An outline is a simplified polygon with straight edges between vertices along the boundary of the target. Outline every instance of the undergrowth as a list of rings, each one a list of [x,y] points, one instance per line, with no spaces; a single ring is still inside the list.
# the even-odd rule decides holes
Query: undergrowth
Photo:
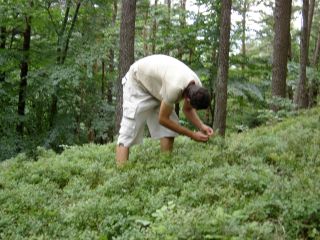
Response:
[[[224,139],[215,137],[205,144],[196,143],[182,136],[176,139],[174,151],[171,155],[161,155],[157,141],[145,140],[144,144],[133,148],[130,154],[130,162],[122,169],[117,169],[114,159],[115,144],[103,145],[87,145],[80,147],[66,147],[61,155],[39,148],[36,152],[36,158],[21,154],[0,164],[0,239],[173,239],[320,239],[320,149],[320,109],[317,108],[273,126],[263,127],[240,134],[233,134]]]

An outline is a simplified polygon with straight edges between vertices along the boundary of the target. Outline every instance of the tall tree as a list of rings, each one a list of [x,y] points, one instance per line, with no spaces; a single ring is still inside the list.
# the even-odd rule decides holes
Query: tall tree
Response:
[[[309,107],[312,107],[316,105],[317,103],[317,97],[319,94],[319,79],[312,79],[310,88],[309,93]],[[312,60],[311,64],[314,69],[315,72],[318,67],[320,51],[320,28],[319,28],[316,40],[316,44],[313,56],[312,55]]]
[[[248,0],[244,0],[243,3],[242,20],[242,24],[241,22],[242,28],[242,34],[241,39],[242,45],[241,49],[242,55],[242,65],[241,63],[242,72],[244,72],[246,63],[246,33],[247,17],[247,13],[249,9],[249,5]]]
[[[315,6],[315,0],[310,0],[309,5],[308,16],[307,33],[307,48],[309,49],[310,38],[311,34],[313,19],[314,12]]]
[[[119,64],[119,77],[117,87],[117,100],[115,126],[115,132],[119,132],[122,115],[122,109],[123,97],[122,95],[123,91],[121,81],[124,76],[129,69],[131,65],[134,61],[134,52],[135,30],[136,6],[136,0],[122,0],[122,12],[121,16],[120,37],[120,41]]]
[[[63,65],[66,59],[69,48],[70,41],[75,25],[77,21],[80,8],[82,3],[81,0],[77,0],[74,13],[72,17],[70,17],[70,12],[72,4],[72,0],[66,0],[66,7],[63,21],[61,26],[60,26],[54,22],[52,15],[50,11],[51,3],[48,3],[47,11],[51,19],[57,35],[57,65]],[[51,104],[50,113],[49,124],[51,128],[54,124],[54,121],[58,111],[58,95],[59,87],[57,84],[55,92],[52,96],[52,100]],[[71,19],[70,29],[67,29],[67,26],[70,20]]]
[[[146,1],[142,3],[146,4],[144,6],[144,12],[143,16],[144,20],[143,33],[142,32],[143,38],[143,52],[144,56],[150,55],[149,54],[148,37],[148,27],[149,29],[148,23],[149,17],[150,5],[150,1]]]
[[[311,32],[312,28],[313,20],[315,5],[315,0],[310,0],[309,4],[308,21],[307,40],[307,48],[309,51],[310,45]],[[314,79],[310,79],[310,85],[308,88],[308,106],[311,107],[315,105],[316,104],[316,100],[318,87],[317,85],[318,85]],[[314,66],[312,60],[311,62],[308,55],[307,65],[310,66],[310,65]]]
[[[187,0],[180,0],[180,5],[181,11],[179,17],[180,29],[183,30],[186,28],[186,4]],[[183,43],[180,43],[180,46],[178,48],[178,53],[177,58],[181,60],[182,61],[183,54],[185,49],[184,50]],[[181,104],[177,103],[175,105],[175,111],[178,116],[179,116],[180,109],[180,105]]]
[[[288,55],[290,43],[290,24],[291,18],[292,0],[276,0],[274,13],[275,23],[275,30],[273,46],[273,55],[272,78],[272,96],[286,98],[286,87],[287,69]],[[271,106],[273,110],[277,110],[277,106]]]
[[[109,51],[109,75],[114,76],[115,70],[115,53],[114,49],[111,48]],[[116,21],[118,12],[118,2],[119,1],[115,0],[113,2],[113,12],[111,25],[113,29],[116,25]],[[113,103],[112,102],[113,95],[112,93],[113,83],[111,79],[109,79],[107,89],[107,99],[109,104]]]
[[[165,2],[167,5],[168,14],[167,17],[167,39],[164,40],[167,42],[171,41],[170,40],[168,36],[170,35],[172,27],[171,24],[171,2],[172,4],[171,0],[165,0]],[[168,55],[170,54],[170,47],[166,47],[164,50],[164,53]]]
[[[244,71],[246,67],[247,57],[246,58],[247,52],[247,48],[246,44],[247,38],[248,13],[252,4],[252,0],[241,0],[235,2],[234,10],[238,11],[241,16],[241,20],[238,27],[240,33],[241,47],[241,65],[242,75],[244,75]]]
[[[158,27],[157,16],[158,0],[155,0],[154,7],[154,14],[153,18],[152,33],[151,31],[152,37],[152,54],[155,54],[156,52],[156,48],[157,32]]]
[[[29,54],[31,38],[31,17],[29,16],[25,16],[25,29],[23,33],[23,44],[22,53],[23,53],[21,62],[20,63],[20,80],[19,91],[18,110],[18,114],[20,118],[19,122],[17,126],[17,131],[22,137],[23,133],[24,125],[25,107],[26,105],[27,87],[27,81],[29,66]]]
[[[317,66],[319,62],[320,52],[320,27],[319,27],[317,39],[316,44],[316,46],[313,57],[313,65],[316,66]]]
[[[294,101],[297,106],[297,108],[306,108],[308,105],[308,99],[307,82],[306,69],[308,62],[308,24],[309,0],[303,0],[302,15],[302,27],[301,31],[300,52],[300,74],[298,83],[296,91]]]
[[[0,49],[5,49],[6,43],[6,27],[2,26],[0,28]],[[6,81],[5,80],[5,72],[1,71],[0,72],[0,82]]]
[[[218,67],[218,71],[216,89],[215,103],[214,124],[214,129],[217,129],[219,134],[223,136],[225,135],[226,124],[227,106],[227,85],[228,81],[229,59],[230,39],[231,17],[231,10],[232,0],[222,0],[221,4],[221,14],[220,33],[219,48]]]

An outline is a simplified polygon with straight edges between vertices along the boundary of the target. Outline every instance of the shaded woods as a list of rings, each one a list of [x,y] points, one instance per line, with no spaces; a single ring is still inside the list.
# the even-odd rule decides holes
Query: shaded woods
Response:
[[[66,146],[93,142],[102,144],[113,141],[116,136],[121,116],[121,79],[133,61],[147,55],[158,53],[167,54],[180,59],[197,72],[205,86],[209,88],[212,95],[212,103],[210,109],[201,113],[204,120],[216,129],[222,135],[245,130],[288,115],[295,110],[316,105],[319,91],[320,18],[319,11],[319,2],[314,0],[294,1],[268,1],[246,0],[239,1],[177,0],[103,1],[69,0],[64,1],[54,0],[0,1],[0,154],[0,160],[7,159],[22,151],[32,152],[38,145],[60,151]],[[188,124],[182,115],[182,124]],[[175,111],[180,112],[178,104]]]

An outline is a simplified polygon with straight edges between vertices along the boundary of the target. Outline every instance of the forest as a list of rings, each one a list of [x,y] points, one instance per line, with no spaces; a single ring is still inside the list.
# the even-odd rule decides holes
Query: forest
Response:
[[[320,75],[320,2],[314,0],[93,0],[0,0],[0,239],[97,239],[101,240],[122,239],[240,239],[320,239],[320,109],[319,105]],[[196,72],[211,95],[210,108],[198,112],[203,122],[214,129],[215,133],[206,143],[198,143],[185,136],[177,136],[172,154],[161,153],[159,143],[146,136],[143,144],[132,147],[128,164],[121,168],[117,167],[115,160],[116,141],[122,116],[123,91],[121,80],[133,62],[151,54],[165,54],[180,60]],[[176,103],[174,107],[181,125],[193,129],[183,112],[181,104]]]
[[[7,159],[21,152],[31,152],[39,146],[61,152],[64,145],[80,145],[93,142],[99,144],[103,144],[114,141],[117,135],[122,111],[122,92],[121,79],[134,61],[152,54],[167,54],[184,62],[198,74],[212,96],[212,104],[209,110],[201,114],[205,122],[219,130],[220,134],[245,131],[270,121],[288,116],[296,110],[316,106],[319,89],[319,78],[320,18],[318,1],[260,1],[256,0],[228,1],[210,1],[204,0],[156,1],[142,0],[136,1],[86,0],[37,0],[23,1],[1,0],[0,5],[1,16],[0,59],[0,99],[1,103],[0,118],[0,144],[1,160]],[[189,125],[187,121],[181,115],[181,124]],[[179,113],[178,103],[175,111]]]

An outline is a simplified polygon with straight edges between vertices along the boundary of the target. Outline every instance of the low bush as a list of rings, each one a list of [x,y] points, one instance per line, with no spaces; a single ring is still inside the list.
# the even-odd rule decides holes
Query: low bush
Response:
[[[215,137],[205,144],[196,143],[185,137],[177,137],[172,155],[161,155],[157,141],[146,139],[144,144],[132,148],[129,162],[122,170],[116,167],[114,159],[115,144],[68,147],[60,154],[38,148],[36,152],[36,159],[23,154],[0,163],[0,239],[242,239],[320,239],[320,209],[319,205],[320,193],[320,108],[301,113],[273,126],[262,127],[239,134],[232,134],[224,139]]]

